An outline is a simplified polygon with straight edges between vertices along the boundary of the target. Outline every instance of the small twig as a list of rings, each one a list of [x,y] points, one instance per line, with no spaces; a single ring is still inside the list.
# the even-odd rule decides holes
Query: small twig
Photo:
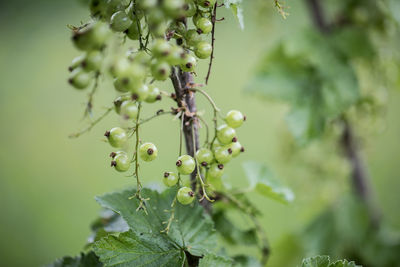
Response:
[[[106,108],[108,109],[98,118],[94,121],[87,127],[79,132],[75,133],[69,135],[69,138],[77,138],[83,134],[90,131],[91,129],[103,119],[115,108],[111,107],[110,108]]]
[[[98,71],[97,70],[95,77],[95,82],[93,87],[90,93],[89,94],[88,101],[86,105],[86,108],[84,114],[84,118],[88,115],[92,116],[93,100],[94,94],[96,93],[98,86],[98,81],[100,76],[100,72]]]
[[[167,220],[169,221],[163,222],[163,224],[167,224],[167,225],[165,229],[160,232],[163,233],[167,233],[168,235],[170,228],[170,227],[175,217],[175,209],[176,201],[176,197],[174,197],[174,199],[171,205],[171,211],[170,209],[171,214],[169,219]],[[165,211],[168,212],[168,210]]]
[[[220,110],[216,105],[212,98],[203,90],[198,88],[190,88],[191,91],[196,91],[200,93],[205,96],[212,106],[215,112],[219,113],[220,111]]]
[[[207,75],[205,79],[205,83],[207,86],[211,71],[214,56],[214,52],[215,34],[216,16],[216,13],[218,5],[217,0],[214,5],[211,20],[212,24],[212,28],[211,37],[212,35],[211,44],[212,48],[209,65]]]
[[[280,0],[274,0],[274,4],[276,8],[280,14],[285,20],[289,14],[290,13],[288,13],[284,10],[284,6],[278,1]]]

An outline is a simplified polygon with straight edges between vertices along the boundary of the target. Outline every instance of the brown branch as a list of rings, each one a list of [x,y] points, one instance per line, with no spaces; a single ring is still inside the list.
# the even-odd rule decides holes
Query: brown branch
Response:
[[[345,124],[340,142],[349,162],[350,162],[352,171],[351,178],[353,189],[358,197],[359,197],[367,208],[372,226],[379,227],[381,213],[374,203],[372,193],[369,182],[369,178],[367,173],[367,169],[362,160],[358,152],[357,141],[353,133],[352,127],[346,119],[342,117],[342,122]],[[328,34],[331,32],[332,26],[341,26],[339,25],[330,25],[325,19],[324,13],[321,4],[321,0],[304,0],[308,3],[309,10],[315,26],[322,34]]]
[[[207,75],[205,79],[205,83],[207,86],[211,71],[214,56],[214,52],[215,34],[216,16],[216,12],[218,5],[217,1],[216,1],[213,8],[213,11],[211,19],[212,25],[212,31],[211,33],[212,37],[211,41],[212,51],[211,53],[209,65]]]
[[[187,85],[193,83],[193,78],[192,74],[188,72],[183,72],[180,68],[176,68],[172,68],[171,80],[173,84],[176,96],[175,100],[179,108],[184,108],[191,114],[195,114],[197,110],[195,93],[189,91]],[[195,153],[195,148],[200,148],[199,141],[198,125],[193,118],[185,115],[183,123],[183,133],[185,141],[187,154],[194,157]],[[191,175],[191,186],[193,190],[196,190],[197,177],[197,169]],[[207,213],[211,211],[211,206],[210,202],[203,200],[200,204],[206,209]]]

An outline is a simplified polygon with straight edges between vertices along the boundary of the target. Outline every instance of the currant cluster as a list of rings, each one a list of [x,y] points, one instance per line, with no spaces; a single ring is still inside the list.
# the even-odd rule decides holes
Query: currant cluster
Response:
[[[142,203],[145,199],[140,196],[141,185],[138,172],[139,158],[146,162],[156,160],[158,153],[157,147],[152,143],[143,143],[139,137],[139,126],[150,119],[140,119],[140,110],[145,103],[153,103],[162,99],[162,94],[176,100],[176,95],[164,91],[155,85],[155,81],[164,81],[171,76],[173,69],[194,74],[198,59],[206,59],[211,56],[213,48],[211,44],[203,39],[214,30],[215,18],[211,11],[217,7],[216,0],[91,0],[89,6],[92,18],[89,22],[78,27],[72,27],[72,40],[76,48],[84,53],[74,59],[69,69],[71,73],[69,83],[77,89],[85,89],[94,81],[94,87],[89,96],[88,108],[91,108],[91,99],[97,87],[99,75],[110,75],[115,89],[119,96],[113,100],[113,109],[126,122],[133,123],[134,127],[115,127],[105,132],[108,143],[119,150],[110,154],[112,167],[119,172],[127,172],[134,164],[135,168],[133,175],[137,180],[137,197]],[[203,90],[190,87],[189,90],[199,90],[210,100],[214,108],[215,135],[213,140],[197,150],[195,158],[188,155],[180,155],[176,161],[177,173],[165,171],[163,180],[164,184],[169,187],[177,185],[181,186],[181,175],[189,175],[195,172],[201,183],[203,196],[210,200],[206,194],[207,181],[220,178],[224,171],[224,165],[244,150],[237,138],[235,128],[241,126],[245,118],[240,111],[232,110],[223,118],[226,123],[217,128],[217,119],[216,115],[219,111],[209,96]],[[178,191],[177,200],[183,204],[190,204],[196,196],[190,188],[182,186]],[[136,143],[133,158],[126,151],[128,140],[136,134]],[[170,113],[184,120],[185,106],[178,103],[179,108]],[[117,54],[112,54],[112,39],[120,42]],[[133,47],[123,48],[128,39],[132,40]],[[192,123],[199,123],[199,115],[194,113]]]

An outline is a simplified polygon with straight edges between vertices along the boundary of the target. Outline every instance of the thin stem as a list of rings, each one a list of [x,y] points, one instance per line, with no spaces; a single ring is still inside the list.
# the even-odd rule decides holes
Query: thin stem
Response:
[[[195,160],[196,164],[196,175],[200,182],[202,190],[202,196],[200,200],[199,199],[200,203],[205,197],[208,201],[213,202],[215,201],[211,199],[210,199],[205,189],[205,184],[201,176],[201,174],[199,164],[197,160]],[[194,122],[192,120],[192,135],[194,146],[194,151],[197,151],[197,148],[195,144],[196,142],[195,143],[194,129],[193,124]]]
[[[98,118],[94,121],[87,127],[79,132],[75,133],[69,135],[69,138],[77,138],[83,134],[90,131],[91,129],[107,116],[113,109],[113,107],[109,107],[111,108],[107,108],[107,110]]]
[[[88,115],[92,116],[93,101],[94,95],[96,92],[98,87],[98,83],[100,75],[100,73],[98,70],[95,75],[95,82],[91,91],[89,94],[88,101],[86,105],[86,108],[84,114],[84,118]]]
[[[148,118],[141,120],[139,124],[138,122],[138,125],[143,125],[143,124],[148,122],[155,118],[160,117],[162,115],[169,114],[173,114],[173,112],[172,111],[168,111],[158,110],[156,114]]]
[[[136,176],[137,188],[137,190],[134,196],[129,199],[136,198],[139,200],[139,204],[137,209],[135,210],[138,211],[142,209],[143,209],[146,214],[148,214],[147,211],[145,201],[149,199],[144,199],[141,195],[142,185],[139,176],[139,160],[138,153],[140,140],[139,137],[139,128],[140,124],[138,123],[137,123],[135,129],[136,136],[135,151],[134,161],[135,163],[135,171],[134,175]],[[141,109],[141,102],[139,102],[138,107],[138,111],[136,119],[137,122],[139,121]]]
[[[212,51],[211,53],[209,65],[207,75],[205,79],[205,83],[207,86],[211,71],[212,65],[214,57],[214,52],[215,34],[216,17],[216,13],[218,5],[217,0],[214,5],[211,20],[212,24],[211,41]]]
[[[197,116],[205,126],[206,128],[206,138],[205,145],[206,147],[209,143],[209,127],[207,123],[202,116],[201,116],[197,114],[196,116]]]
[[[175,217],[175,209],[176,201],[176,197],[174,197],[174,199],[171,205],[171,211],[170,209],[171,214],[169,219],[167,220],[169,221],[163,222],[163,224],[167,224],[166,228],[160,232],[169,234],[170,227]],[[165,212],[168,212],[168,210],[165,210]]]
[[[205,96],[208,101],[209,101],[212,106],[215,112],[216,111],[218,114],[220,111],[220,110],[216,105],[212,98],[203,90],[199,88],[190,88],[191,91],[195,91],[200,93]]]

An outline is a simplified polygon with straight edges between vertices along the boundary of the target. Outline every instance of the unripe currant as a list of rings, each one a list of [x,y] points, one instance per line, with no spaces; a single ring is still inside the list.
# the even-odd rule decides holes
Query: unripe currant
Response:
[[[149,93],[149,89],[147,85],[145,84],[141,84],[143,85],[138,86],[138,88],[132,91],[132,99],[135,100],[139,101],[143,101],[148,97]]]
[[[232,158],[233,150],[228,146],[221,146],[214,151],[214,155],[217,161],[220,163],[224,164],[229,162]]]
[[[138,25],[137,21],[133,21],[133,22],[129,28],[124,31],[124,32],[128,37],[129,39],[134,40],[139,40],[140,36],[139,26]]]
[[[92,79],[92,75],[86,72],[80,68],[75,68],[77,69],[73,70],[69,77],[68,81],[71,85],[77,89],[85,89],[90,83]]]
[[[211,165],[207,172],[207,176],[208,180],[209,178],[213,179],[221,178],[224,172],[224,165],[219,163],[215,163]]]
[[[148,94],[145,100],[144,101],[148,103],[153,103],[158,100],[161,100],[161,96],[160,91],[157,87],[153,85],[149,85],[148,88]]]
[[[196,159],[200,165],[201,164],[202,166],[206,166],[212,162],[214,158],[212,151],[206,148],[200,148],[196,153]]]
[[[130,164],[130,160],[126,153],[119,153],[118,155],[117,153],[111,162],[111,166],[116,168],[115,169],[119,172],[125,172],[129,170]]]
[[[199,5],[201,5],[203,7],[207,8],[211,7],[215,4],[216,0],[198,0]]]
[[[197,11],[197,8],[193,0],[187,0],[185,4],[183,6],[183,13],[184,17],[191,17],[195,15]]]
[[[117,32],[123,32],[127,30],[132,24],[133,23],[129,16],[123,11],[118,11],[112,15],[110,21],[110,25],[111,29]]]
[[[236,131],[232,128],[224,124],[217,128],[217,135],[218,141],[222,144],[229,144],[234,141],[234,139],[236,136]]]
[[[246,118],[240,111],[234,110],[232,110],[227,113],[225,120],[228,126],[232,127],[233,128],[237,128],[241,126],[245,120]]]
[[[127,140],[127,135],[124,129],[123,129],[119,127],[115,127],[108,131],[104,134],[107,138],[111,146],[116,147],[118,148],[123,146]]]
[[[196,166],[195,161],[191,156],[187,155],[181,155],[176,162],[177,169],[179,173],[186,175],[190,174],[194,171],[195,167]]]
[[[198,19],[196,24],[197,30],[200,33],[207,34],[211,32],[213,26],[211,21],[207,18],[203,18],[205,17]]]
[[[212,46],[208,42],[202,41],[195,46],[195,54],[198,58],[202,59],[206,59],[206,58],[210,57],[210,56],[212,52]]]
[[[175,173],[171,172],[165,172],[163,178],[164,176],[163,182],[167,187],[171,187],[177,184],[177,183],[179,179],[177,175]]]
[[[81,63],[82,68],[87,71],[98,71],[101,67],[103,60],[103,56],[101,52],[97,50],[93,50],[93,51],[88,52],[85,58]]]
[[[160,61],[156,61],[151,67],[152,74],[154,78],[154,79],[164,81],[162,80],[166,80],[169,76],[171,71],[169,64],[166,62]]]
[[[72,71],[80,66],[81,66],[82,61],[86,58],[86,55],[85,54],[78,56],[73,59],[71,64],[68,68],[68,70],[72,72]]]
[[[147,162],[152,161],[157,157],[158,153],[158,151],[155,145],[151,143],[145,143],[141,145],[139,149],[139,154],[141,159]]]
[[[131,119],[136,120],[138,112],[138,108],[136,103],[132,101],[128,100],[123,102],[120,107],[120,113],[124,119]]]
[[[195,46],[200,42],[202,41],[202,37],[201,36],[196,30],[192,29],[190,29],[185,33],[185,37],[186,43],[190,46]]]
[[[170,54],[167,56],[166,61],[172,66],[178,65],[182,63],[182,61],[186,54],[182,47],[175,45],[171,48]]]
[[[156,39],[152,48],[152,53],[154,57],[159,57],[157,58],[164,57],[165,57],[169,55],[171,51],[171,46],[166,40],[162,39]]]
[[[197,62],[196,58],[189,54],[186,54],[182,60],[181,69],[186,72],[190,72],[194,71],[195,68],[197,64]]]
[[[177,197],[178,202],[184,205],[188,205],[188,204],[192,203],[195,197],[195,195],[193,191],[189,188],[187,187],[183,187],[178,190]]]
[[[117,114],[121,114],[120,113],[121,106],[123,102],[130,99],[130,97],[128,96],[120,96],[116,98],[113,103],[114,105],[115,110]]]
[[[232,156],[235,157],[239,155],[242,149],[243,148],[241,144],[237,141],[238,142],[233,142],[229,145],[228,145],[229,147],[232,151]]]

